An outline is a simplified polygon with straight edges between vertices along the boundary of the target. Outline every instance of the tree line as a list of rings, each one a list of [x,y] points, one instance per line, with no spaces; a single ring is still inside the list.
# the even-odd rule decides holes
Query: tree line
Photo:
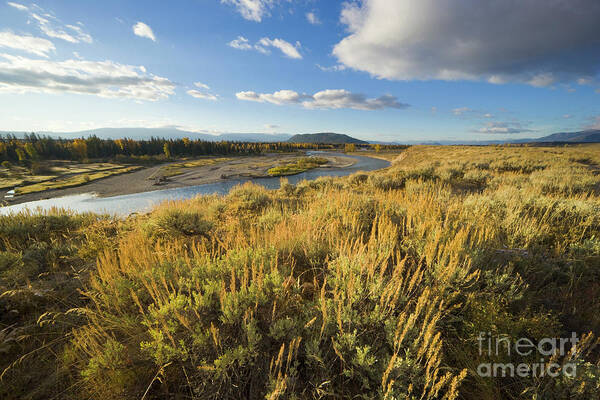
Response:
[[[117,139],[101,139],[94,135],[86,138],[68,139],[54,138],[47,136],[42,136],[32,133],[20,138],[13,135],[0,136],[0,161],[4,161],[24,163],[45,160],[60,160],[83,161],[91,159],[153,159],[210,155],[247,155],[271,152],[288,152],[302,150],[334,150],[338,149],[348,151],[343,144],[325,144],[278,142],[267,143],[245,142],[192,140],[188,138],[173,139],[159,138],[152,138],[145,140],[136,140],[127,138]],[[361,145],[356,147],[369,148],[377,150],[394,148],[403,146]],[[355,151],[354,144],[351,150]]]
[[[192,140],[188,138],[175,139],[151,138],[147,140],[121,139],[102,139],[95,136],[75,139],[61,139],[31,134],[20,138],[12,135],[0,136],[0,161],[22,162],[44,160],[64,160],[81,161],[89,159],[106,159],[124,157],[183,157],[209,155],[233,155],[256,154],[267,152],[282,152],[317,148],[314,144],[301,144],[281,142],[269,143],[237,142]],[[333,146],[322,146],[318,148],[333,148]]]

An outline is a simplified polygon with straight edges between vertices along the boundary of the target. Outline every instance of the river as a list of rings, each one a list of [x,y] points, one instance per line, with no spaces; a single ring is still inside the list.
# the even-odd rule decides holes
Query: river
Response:
[[[4,207],[0,207],[0,215],[6,215],[26,210],[35,211],[42,211],[54,208],[63,208],[78,212],[86,212],[103,213],[122,216],[137,212],[145,212],[163,201],[188,199],[202,194],[226,194],[235,186],[245,182],[250,181],[270,189],[277,189],[280,185],[280,177],[257,178],[233,179],[206,184],[179,188],[152,191],[109,197],[98,197],[92,193],[86,193],[23,203]],[[356,156],[344,155],[357,160],[354,165],[344,168],[317,168],[295,175],[286,177],[291,184],[295,184],[303,180],[313,180],[322,176],[345,176],[360,171],[371,171],[387,167],[391,164],[385,160],[362,156]],[[324,154],[320,152],[309,152],[313,154]]]

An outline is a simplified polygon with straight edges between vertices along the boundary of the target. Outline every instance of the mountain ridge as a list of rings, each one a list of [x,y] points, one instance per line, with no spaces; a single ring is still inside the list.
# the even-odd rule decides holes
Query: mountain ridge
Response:
[[[304,134],[298,134],[291,137],[287,142],[298,143],[311,143],[334,144],[368,144],[369,142],[354,138],[350,136],[345,134],[341,134],[330,132],[320,132],[322,133]]]

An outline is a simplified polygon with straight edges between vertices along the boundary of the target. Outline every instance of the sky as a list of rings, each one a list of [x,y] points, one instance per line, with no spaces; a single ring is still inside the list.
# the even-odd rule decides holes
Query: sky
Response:
[[[600,128],[600,2],[596,0],[372,0],[352,1],[316,0],[102,0],[40,0],[35,3],[16,1],[0,3],[0,131],[69,132],[106,127],[173,127],[198,133],[286,133],[339,132],[362,139],[388,141],[497,140],[544,136],[556,132]]]

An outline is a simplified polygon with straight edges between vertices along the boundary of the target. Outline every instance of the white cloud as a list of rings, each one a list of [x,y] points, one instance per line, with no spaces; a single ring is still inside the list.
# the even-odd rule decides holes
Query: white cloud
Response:
[[[276,38],[275,39],[265,38],[260,39],[255,45],[251,45],[248,39],[242,36],[238,36],[237,38],[228,43],[228,46],[240,50],[255,50],[263,54],[270,54],[269,47],[277,48],[287,57],[295,59],[302,59],[302,56],[297,49],[301,47],[300,42],[296,42],[296,46],[282,39]]]
[[[253,46],[249,44],[249,43],[248,39],[242,36],[238,36],[237,39],[235,39],[228,43],[228,46],[240,50],[249,50],[253,48]]]
[[[268,93],[260,94],[253,91],[245,91],[236,93],[236,97],[241,100],[261,102],[267,102],[278,105],[299,103],[303,100],[310,98],[310,96],[306,95],[302,95],[294,91],[290,90],[281,90],[270,94]]]
[[[532,86],[537,87],[546,87],[551,85],[555,83],[558,79],[551,73],[543,73],[535,75],[532,78],[525,82]]]
[[[269,132],[274,132],[281,128],[281,126],[276,124],[265,124],[264,127],[265,130]]]
[[[156,41],[156,38],[152,29],[146,24],[142,22],[137,22],[132,28],[135,35],[140,37],[147,38],[153,41]]]
[[[219,98],[216,95],[192,89],[187,91],[187,94],[195,98],[204,99],[214,101],[215,101]]]
[[[308,22],[313,25],[317,25],[321,24],[321,22],[317,15],[313,12],[309,12],[305,14]]]
[[[201,90],[192,89],[187,91],[186,93],[191,96],[195,98],[204,99],[214,101],[218,100],[218,96],[209,92],[210,88],[209,86],[203,83],[199,82],[195,82],[194,85]]]
[[[494,118],[493,114],[485,111],[473,109],[469,107],[459,107],[451,110],[452,113],[456,116],[464,118],[475,118],[479,119],[483,118],[488,119]]]
[[[346,66],[369,73],[375,77],[399,80],[427,80],[431,79],[452,80],[485,80],[493,83],[520,82],[536,86],[544,86],[596,76],[600,68],[599,48],[600,32],[597,28],[600,17],[600,3],[596,0],[527,0],[482,1],[478,0],[448,1],[429,0],[409,1],[363,0],[359,2],[346,3],[341,14],[341,22],[347,26],[349,34],[334,47],[333,54]]]
[[[29,8],[21,4],[13,2],[7,2],[7,6],[8,5],[22,11],[27,11],[28,9]]]
[[[286,56],[290,58],[297,59],[302,59],[302,55],[298,51],[296,47],[290,43],[282,39],[277,38],[273,39],[263,38],[256,44],[260,47],[265,48],[270,47],[274,47],[278,49]],[[299,41],[295,45],[299,47]]]
[[[588,85],[592,83],[593,81],[593,79],[589,78],[580,78],[577,80],[577,84],[582,85]]]
[[[89,43],[93,43],[93,38],[83,30],[83,24],[79,22],[76,24],[69,24],[63,25],[61,21],[51,13],[47,12],[42,8],[34,4],[28,7],[18,3],[8,2],[8,5],[22,11],[28,12],[27,13],[31,22],[37,24],[42,33],[49,37],[64,40],[71,43],[78,43],[82,42]]]
[[[269,15],[269,9],[273,6],[274,2],[273,0],[221,0],[221,3],[225,4],[229,4],[235,6],[238,11],[242,16],[245,19],[257,22],[261,22],[262,18]]]
[[[148,74],[143,66],[136,66],[121,64],[110,61],[92,61],[76,60],[54,61],[18,57],[5,54],[0,55],[0,74],[0,93],[70,93],[94,95],[109,98],[125,98],[154,101],[167,98],[174,93],[175,85],[166,78]]]
[[[513,134],[529,132],[534,132],[533,130],[523,127],[521,123],[517,122],[489,122],[483,127],[476,131],[480,133],[491,134]]]
[[[340,64],[328,67],[321,66],[320,64],[316,64],[316,65],[321,71],[328,72],[335,72],[344,71],[346,68],[346,66]]]
[[[78,38],[82,41],[88,43],[92,43],[93,41],[92,37],[88,34],[83,31],[81,22],[77,25],[71,25],[69,24],[65,26],[69,29],[70,29],[76,33]]]
[[[354,93],[341,89],[333,90],[329,89],[318,92],[312,95],[304,94],[300,94],[292,90],[282,90],[272,93],[257,93],[253,91],[237,92],[236,97],[241,100],[260,102],[266,102],[279,105],[290,104],[301,104],[304,108],[313,109],[340,109],[345,108],[361,110],[375,110],[389,108],[403,109],[409,106],[399,102],[395,96],[388,95],[384,95],[377,98],[367,98],[362,94]]]
[[[47,58],[48,57],[48,53],[55,50],[54,44],[48,40],[41,38],[30,36],[23,36],[17,35],[11,32],[0,32],[0,47],[10,48],[23,51],[32,54]]]
[[[199,82],[195,82],[194,85],[199,88],[203,89],[210,90],[210,87],[207,85],[203,83]]]
[[[459,107],[461,108],[456,108],[452,110],[453,114],[459,116],[463,115],[467,113],[473,112],[473,110],[471,108],[467,107]]]

